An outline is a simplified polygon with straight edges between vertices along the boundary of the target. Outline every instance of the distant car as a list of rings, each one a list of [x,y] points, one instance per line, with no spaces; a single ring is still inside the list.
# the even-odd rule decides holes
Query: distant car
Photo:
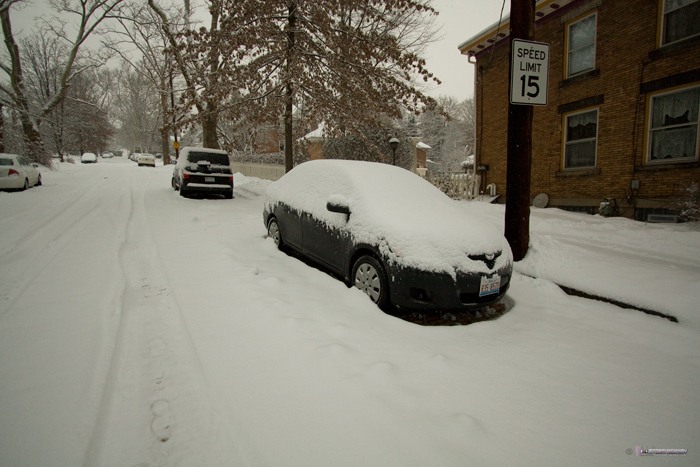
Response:
[[[38,170],[39,165],[30,161],[26,157],[14,154],[0,153],[0,190],[25,190],[30,187],[43,185],[41,175]]]
[[[103,158],[113,158],[114,156],[112,152],[103,152],[102,155]]]
[[[85,164],[90,163],[95,163],[97,162],[97,158],[96,154],[89,152],[85,152],[81,157],[81,163]]]
[[[233,198],[233,190],[234,184],[229,155],[226,151],[199,147],[186,147],[181,149],[173,171],[171,182],[172,189],[179,190],[181,196],[185,197],[194,193],[222,194],[227,200]]]
[[[161,159],[163,158],[163,154],[161,153],[156,153],[155,156],[156,159]]]
[[[139,155],[137,160],[138,166],[150,166],[155,167],[156,163],[155,162],[155,156],[151,154],[147,153],[143,153]]]
[[[400,308],[431,310],[466,310],[480,308],[500,300],[509,288],[513,265],[511,249],[502,233],[484,219],[468,217],[459,205],[423,178],[407,170],[390,165],[370,162],[335,160],[318,160],[302,163],[268,186],[264,203],[263,220],[269,235],[280,248],[288,247],[299,255],[315,262],[365,293],[380,307],[390,304]]]

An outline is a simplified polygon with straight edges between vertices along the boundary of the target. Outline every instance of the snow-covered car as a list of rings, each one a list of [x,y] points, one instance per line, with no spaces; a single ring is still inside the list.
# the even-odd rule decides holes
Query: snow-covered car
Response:
[[[0,153],[0,190],[24,190],[30,187],[42,185],[41,175],[38,170],[38,164],[32,162],[24,156],[6,153]]]
[[[82,154],[81,159],[81,163],[85,164],[88,163],[95,163],[97,162],[97,158],[96,154],[90,152],[86,152]]]
[[[179,190],[180,195],[184,197],[194,193],[221,194],[227,199],[233,198],[233,190],[234,184],[230,158],[226,151],[199,147],[185,147],[181,149],[173,171],[171,185],[174,190]]]
[[[155,162],[155,156],[151,154],[147,153],[143,153],[139,155],[137,160],[138,166],[148,166],[155,167],[156,163]]]
[[[390,303],[399,308],[434,310],[476,309],[500,300],[509,288],[513,265],[512,252],[503,234],[486,220],[466,216],[457,203],[421,177],[407,170],[390,165],[371,162],[336,160],[318,160],[302,163],[267,188],[262,217],[269,235],[280,248],[286,247],[322,266],[364,292],[380,307]]]
[[[112,152],[103,152],[102,154],[102,158],[106,159],[109,158],[113,158],[114,156]]]

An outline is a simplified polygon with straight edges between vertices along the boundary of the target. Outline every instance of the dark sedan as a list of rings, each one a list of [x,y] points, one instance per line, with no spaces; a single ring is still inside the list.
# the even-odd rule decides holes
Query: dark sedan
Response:
[[[380,307],[389,304],[402,308],[446,310],[474,309],[496,302],[504,296],[509,286],[512,272],[512,253],[503,235],[492,225],[480,218],[468,215],[458,204],[421,177],[407,170],[384,164],[356,161],[320,160],[302,163],[267,188],[263,215],[268,234],[280,248],[287,247],[338,275],[367,294]]]

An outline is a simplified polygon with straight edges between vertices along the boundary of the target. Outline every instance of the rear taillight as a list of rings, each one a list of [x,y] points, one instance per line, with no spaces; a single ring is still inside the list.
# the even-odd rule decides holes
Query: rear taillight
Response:
[[[229,176],[228,179],[229,182],[232,186],[233,182],[233,176]]]
[[[190,174],[186,172],[183,172],[182,175],[183,180],[188,180],[190,176]]]
[[[13,169],[9,169],[8,172],[8,176],[10,176],[14,175],[19,176],[19,172],[17,170]]]

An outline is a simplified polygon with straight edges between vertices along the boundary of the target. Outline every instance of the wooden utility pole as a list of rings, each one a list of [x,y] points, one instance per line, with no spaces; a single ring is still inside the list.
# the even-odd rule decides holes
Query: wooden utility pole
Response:
[[[518,261],[524,258],[528,250],[529,236],[531,161],[533,108],[529,105],[517,105],[509,102],[508,111],[507,177],[506,185],[505,236],[513,252],[514,260]],[[510,32],[511,48],[513,39],[532,40],[534,35],[535,0],[511,0],[510,19]],[[513,73],[511,60],[510,74],[512,78]]]

